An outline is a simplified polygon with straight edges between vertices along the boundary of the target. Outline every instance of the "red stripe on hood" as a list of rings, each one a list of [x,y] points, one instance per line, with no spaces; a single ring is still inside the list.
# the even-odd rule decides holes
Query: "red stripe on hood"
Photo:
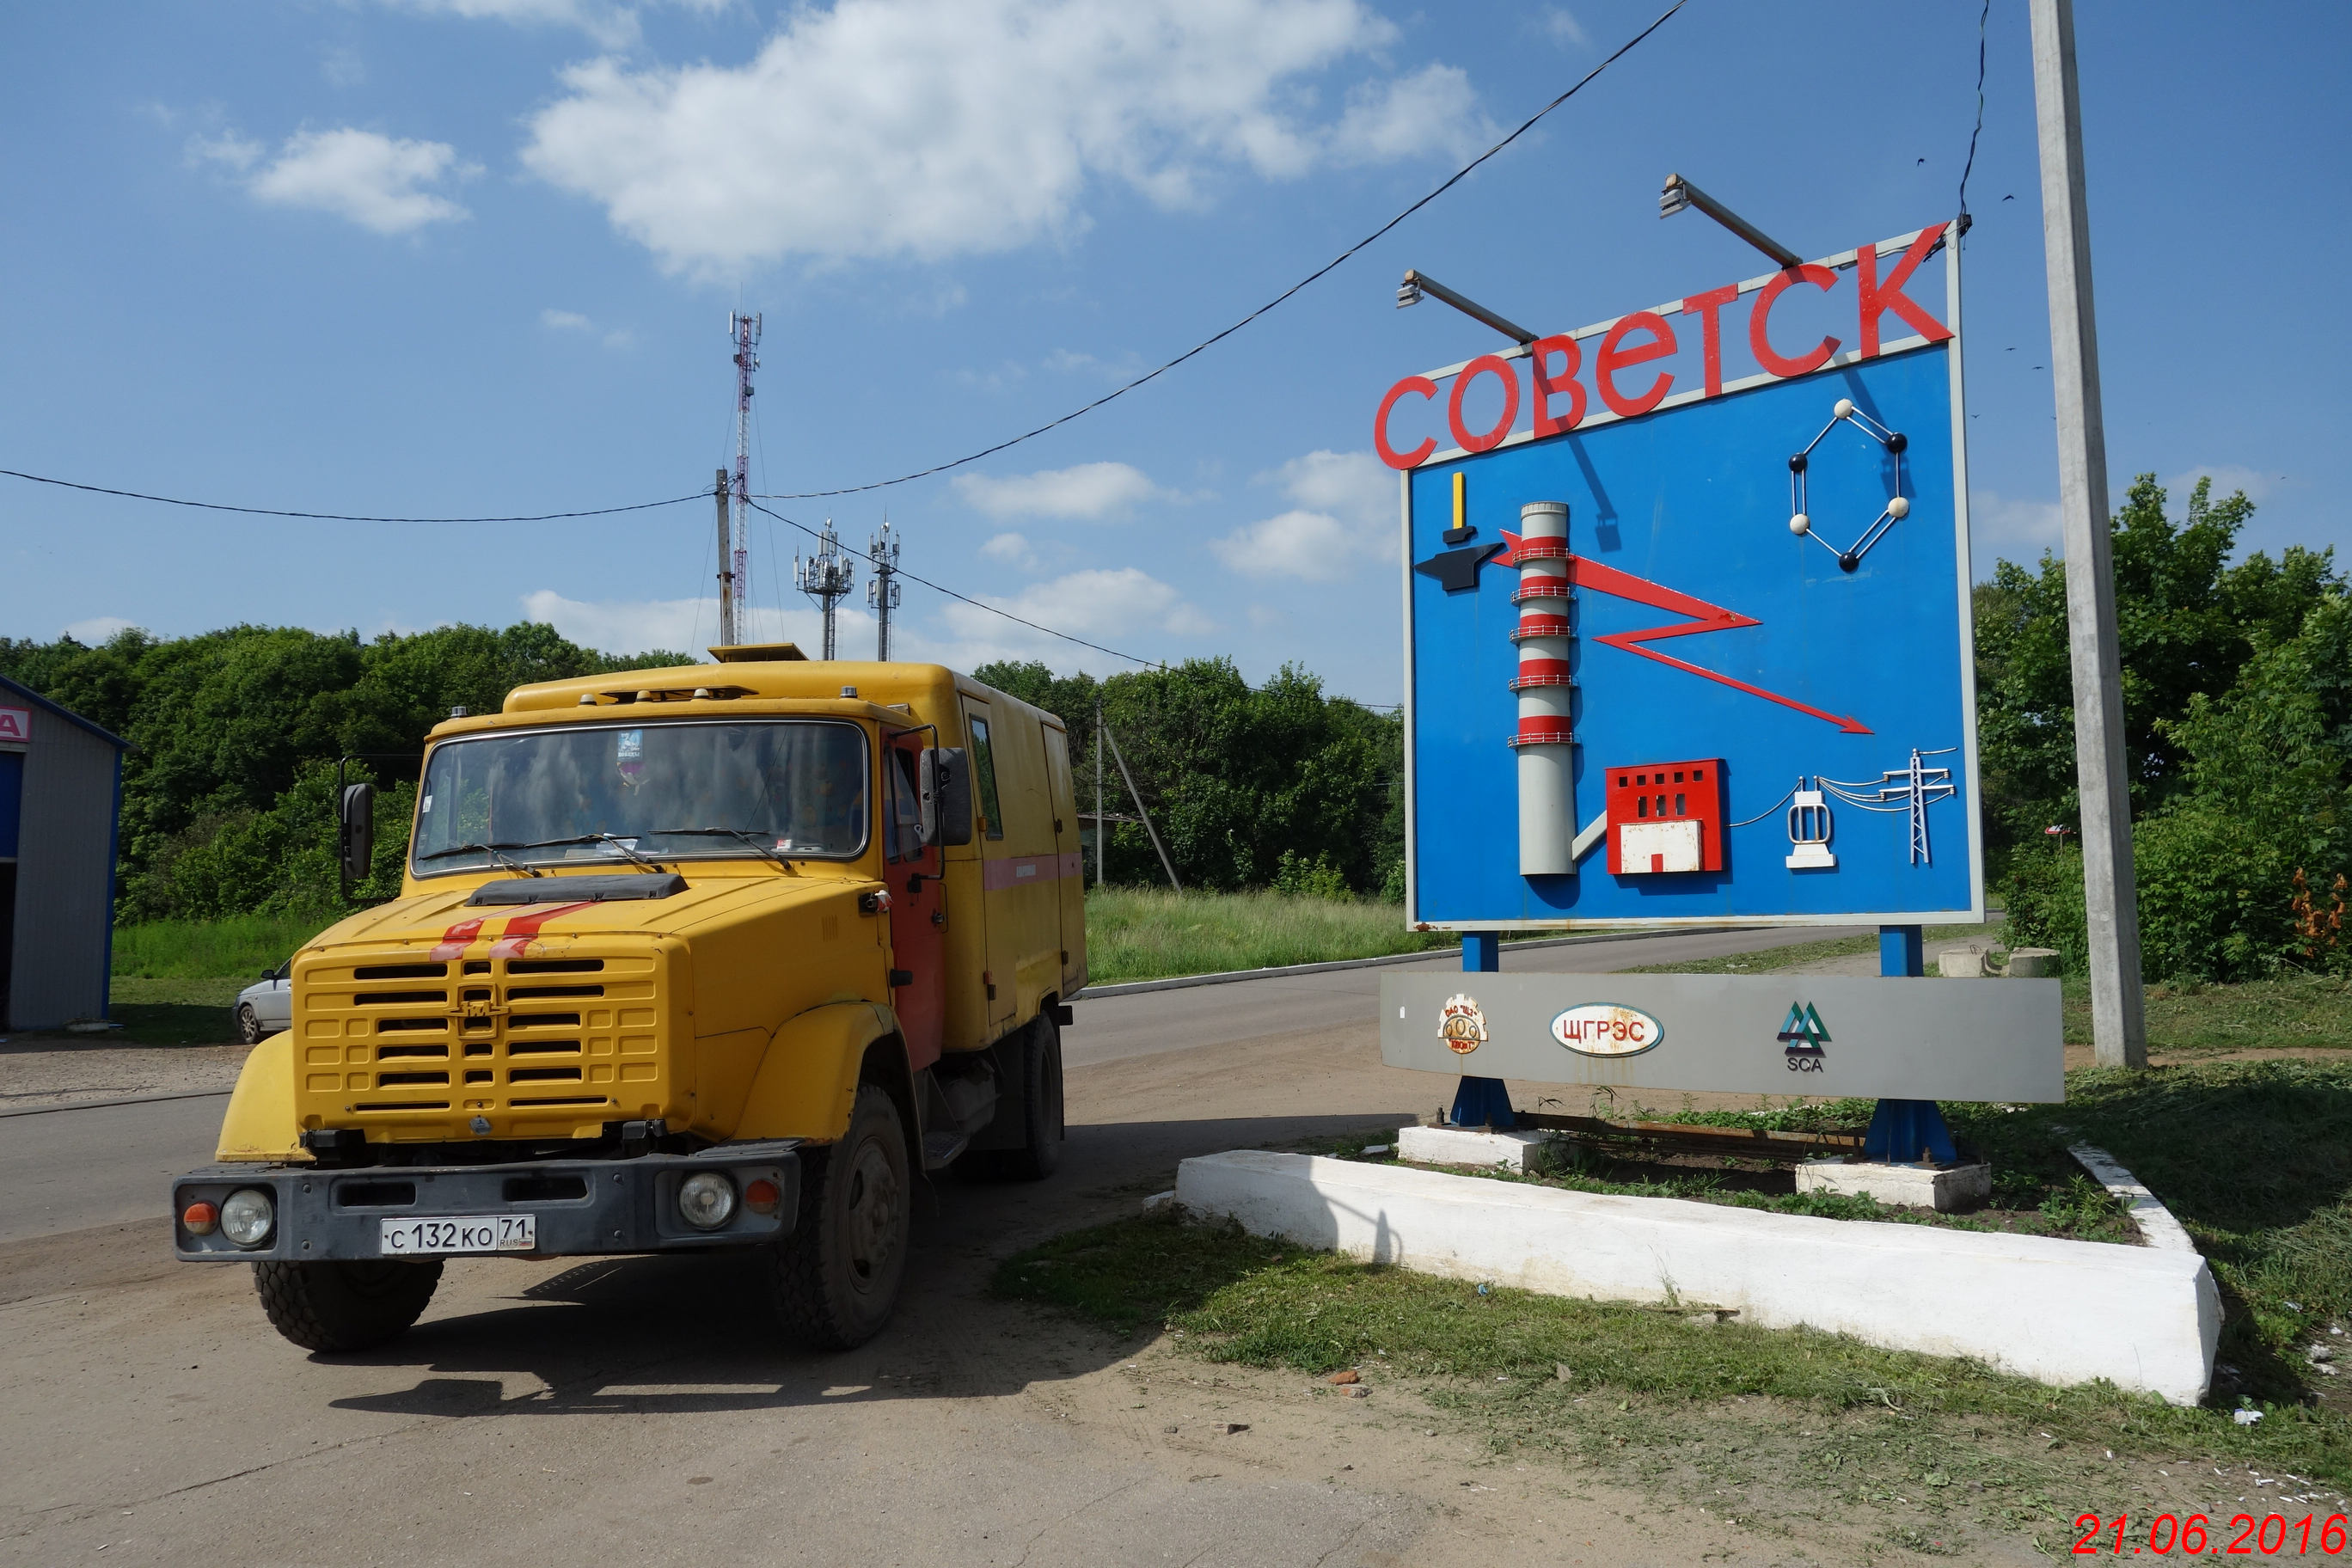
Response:
[[[490,949],[489,957],[509,959],[520,956],[530,941],[538,935],[542,925],[559,916],[594,907],[593,901],[583,901],[538,910],[533,912],[509,918],[503,933]]]
[[[429,956],[434,960],[446,962],[459,958],[470,943],[478,937],[486,917],[479,917],[455,924],[446,929],[440,942],[432,949]]]

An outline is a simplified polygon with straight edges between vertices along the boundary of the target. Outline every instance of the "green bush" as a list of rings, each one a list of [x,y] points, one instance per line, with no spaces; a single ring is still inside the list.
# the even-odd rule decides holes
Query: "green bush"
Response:
[[[1328,854],[1318,854],[1311,862],[1287,848],[1279,855],[1273,888],[1276,892],[1295,897],[1307,897],[1336,900],[1354,898],[1343,872],[1331,863]]]

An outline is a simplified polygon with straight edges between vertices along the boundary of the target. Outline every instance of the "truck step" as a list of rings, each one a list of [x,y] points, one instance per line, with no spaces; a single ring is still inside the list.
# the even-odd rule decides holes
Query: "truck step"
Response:
[[[941,1169],[951,1163],[963,1152],[970,1142],[970,1134],[960,1131],[939,1130],[927,1132],[923,1141],[924,1167],[927,1171]]]

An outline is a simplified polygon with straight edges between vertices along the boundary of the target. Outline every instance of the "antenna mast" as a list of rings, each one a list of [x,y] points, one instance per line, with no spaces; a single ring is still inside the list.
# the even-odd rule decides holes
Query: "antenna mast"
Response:
[[[869,605],[876,610],[877,621],[877,660],[885,662],[890,661],[891,611],[900,603],[900,585],[897,581],[900,540],[892,531],[886,516],[878,534],[870,539],[868,556],[875,569],[866,589]]]
[[[736,448],[732,478],[734,521],[731,559],[726,530],[721,530],[721,600],[719,611],[722,644],[732,645],[737,642],[737,624],[747,602],[749,576],[748,552],[750,499],[748,475],[753,376],[759,365],[757,353],[764,314],[745,315],[731,311],[729,328],[736,370]]]
[[[794,566],[795,582],[802,592],[819,598],[823,615],[822,658],[827,661],[836,658],[835,606],[852,589],[855,573],[853,562],[841,554],[832,519],[825,520],[815,553],[805,560],[795,554]]]

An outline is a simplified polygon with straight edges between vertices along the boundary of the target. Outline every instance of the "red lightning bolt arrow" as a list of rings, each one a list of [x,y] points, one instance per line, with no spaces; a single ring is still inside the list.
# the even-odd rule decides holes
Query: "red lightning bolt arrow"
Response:
[[[1571,584],[1691,617],[1691,623],[1608,634],[1594,640],[1830,722],[1845,733],[1868,734],[1874,732],[1853,717],[1841,717],[1743,681],[1639,645],[1662,638],[1761,626],[1759,620],[1640,578],[1573,553],[1566,558]],[[1503,531],[1512,550],[1496,563],[1509,567],[1519,566],[1520,536]]]

